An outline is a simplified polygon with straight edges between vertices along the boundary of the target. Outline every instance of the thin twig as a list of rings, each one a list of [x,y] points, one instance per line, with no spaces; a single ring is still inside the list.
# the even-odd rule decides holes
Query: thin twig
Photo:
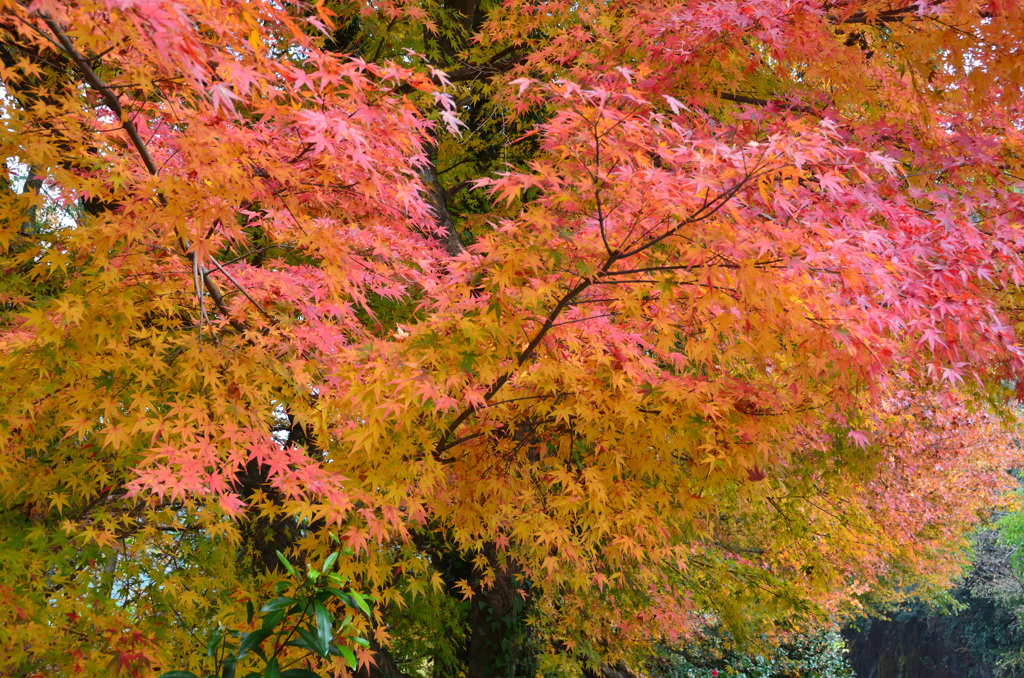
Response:
[[[266,311],[221,265],[214,257],[211,257],[211,261],[246,298],[266,317],[273,320],[273,316]]]

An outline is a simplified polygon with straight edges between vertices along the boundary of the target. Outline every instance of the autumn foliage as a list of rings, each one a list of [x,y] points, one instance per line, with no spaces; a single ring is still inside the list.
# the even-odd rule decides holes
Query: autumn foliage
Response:
[[[1012,440],[1014,390],[1024,363],[1014,324],[1024,296],[1024,139],[1024,9],[1015,2],[842,2],[761,0],[272,2],[268,0],[0,0],[0,152],[9,178],[0,205],[0,674],[45,676],[221,670],[221,639],[255,632],[252,612],[277,595],[331,607],[339,656],[279,642],[281,669],[345,673],[353,651],[368,674],[513,675],[529,654],[542,672],[638,669],[649,644],[691,638],[713,624],[739,639],[772,640],[912,596],[937,596],[959,575],[968,555],[963,534],[1003,501],[1021,454]],[[313,578],[286,577],[278,552],[304,569],[330,558],[345,591],[314,601]],[[345,603],[371,595],[369,616]]]

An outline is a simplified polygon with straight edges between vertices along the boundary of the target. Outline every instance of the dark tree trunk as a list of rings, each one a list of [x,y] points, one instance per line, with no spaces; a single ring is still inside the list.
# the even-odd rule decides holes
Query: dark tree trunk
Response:
[[[446,190],[441,184],[437,175],[436,166],[436,147],[430,152],[431,161],[420,172],[421,180],[426,190],[426,197],[434,211],[435,221],[440,229],[439,239],[449,255],[454,256],[460,253],[463,247],[458,231],[448,207]]]
[[[359,669],[356,674],[357,678],[413,678],[410,674],[403,672],[388,651],[383,648],[375,641],[371,637],[370,642],[370,648],[373,652],[376,663],[373,667],[365,666]]]
[[[478,591],[473,598],[470,616],[470,636],[467,644],[465,664],[467,678],[495,678],[499,676],[513,676],[521,648],[516,647],[515,620],[517,588],[514,569],[498,567],[497,551],[493,542],[484,546],[484,553],[496,573],[493,585],[488,589]]]

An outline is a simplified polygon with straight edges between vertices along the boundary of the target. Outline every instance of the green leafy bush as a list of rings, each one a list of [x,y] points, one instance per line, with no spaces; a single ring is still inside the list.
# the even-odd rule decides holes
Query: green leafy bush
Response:
[[[675,647],[664,646],[656,657],[649,661],[647,668],[652,676],[661,678],[854,678],[854,674],[846,655],[845,645],[838,632],[829,632],[800,638],[759,654],[741,652],[731,647],[728,639],[711,633],[701,642]]]

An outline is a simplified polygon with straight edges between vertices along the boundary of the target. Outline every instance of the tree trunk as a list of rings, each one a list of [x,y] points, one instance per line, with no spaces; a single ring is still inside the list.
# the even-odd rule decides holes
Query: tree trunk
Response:
[[[473,597],[470,618],[470,636],[467,644],[465,665],[467,678],[495,678],[499,676],[514,676],[520,650],[516,645],[515,599],[517,592],[514,569],[509,568],[499,569],[496,548],[492,542],[484,546],[484,554],[497,574],[491,588],[480,591]]]
[[[431,160],[420,172],[420,177],[426,191],[426,197],[435,213],[435,220],[440,229],[439,239],[449,255],[455,256],[462,251],[463,246],[452,216],[448,208],[446,191],[441,184],[436,172],[436,145],[427,153]]]

